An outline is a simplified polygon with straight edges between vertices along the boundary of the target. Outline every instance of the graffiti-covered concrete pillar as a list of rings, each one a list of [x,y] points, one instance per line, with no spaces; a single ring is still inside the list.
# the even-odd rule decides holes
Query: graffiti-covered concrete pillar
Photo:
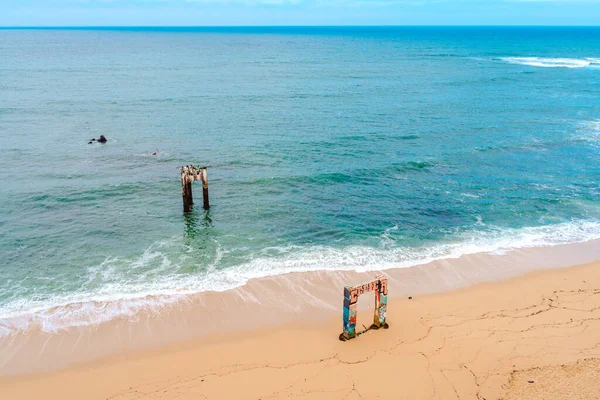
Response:
[[[384,276],[378,276],[375,280],[358,286],[344,286],[344,293],[343,320],[343,332],[340,336],[340,340],[347,340],[357,336],[356,328],[357,308],[357,302],[360,295],[371,291],[375,291],[375,304],[373,325],[368,329],[377,329],[381,327],[388,328],[386,321],[387,297],[388,292],[387,287],[387,278]]]

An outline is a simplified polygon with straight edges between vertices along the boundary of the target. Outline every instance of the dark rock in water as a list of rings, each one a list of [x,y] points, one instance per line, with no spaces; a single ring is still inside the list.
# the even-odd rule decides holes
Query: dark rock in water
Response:
[[[107,140],[104,135],[101,135],[99,139],[97,141],[100,143],[106,143],[107,141]]]
[[[93,141],[89,141],[88,144],[93,144]]]

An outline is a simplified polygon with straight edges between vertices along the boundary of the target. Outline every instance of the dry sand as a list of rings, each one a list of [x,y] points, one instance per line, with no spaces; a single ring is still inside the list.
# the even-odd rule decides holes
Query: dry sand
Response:
[[[455,292],[390,299],[388,306],[389,330],[371,331],[349,342],[340,342],[341,316],[323,323],[309,322],[253,331],[203,337],[154,350],[128,352],[54,372],[0,379],[0,399],[281,399],[286,398],[343,399],[599,399],[600,393],[600,261],[588,265],[533,273],[501,282],[480,284]]]

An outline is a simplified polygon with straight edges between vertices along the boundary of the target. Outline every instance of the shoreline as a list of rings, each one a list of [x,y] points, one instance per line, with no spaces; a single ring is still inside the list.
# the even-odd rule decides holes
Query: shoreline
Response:
[[[409,393],[411,399],[477,398],[496,399],[541,399],[546,393],[543,387],[556,386],[554,399],[567,399],[570,393],[586,393],[592,398],[600,387],[595,373],[590,373],[600,358],[600,261],[568,268],[530,272],[526,275],[497,282],[482,283],[450,292],[414,296],[412,300],[395,296],[388,303],[389,330],[372,331],[348,342],[340,342],[337,337],[341,329],[340,318],[327,318],[322,321],[299,321],[274,328],[267,327],[191,339],[148,350],[127,351],[53,372],[0,378],[0,392],[12,399],[40,398],[59,399],[110,399],[284,398],[295,396],[310,398],[393,398]]]
[[[528,249],[533,250],[600,240],[600,224],[596,221],[578,220],[559,224],[503,230],[501,234],[486,232],[472,232],[456,242],[436,243],[421,247],[395,247],[389,237],[390,232],[397,230],[397,226],[387,229],[380,236],[379,246],[348,246],[339,248],[326,246],[291,246],[287,248],[273,247],[283,257],[264,257],[257,255],[237,265],[196,274],[173,275],[174,279],[154,280],[129,287],[131,281],[125,277],[123,287],[98,288],[80,292],[76,290],[58,293],[40,293],[39,300],[18,298],[14,301],[0,306],[0,338],[11,333],[36,327],[47,332],[56,332],[78,326],[91,326],[107,322],[112,319],[134,317],[137,312],[172,304],[186,298],[200,295],[207,292],[226,292],[244,286],[251,281],[298,273],[375,272],[416,267],[483,254],[496,255]],[[172,237],[154,243],[145,249],[142,255],[127,261],[137,267],[156,257],[169,257],[160,249],[177,239]],[[89,279],[96,279],[98,274],[112,274],[116,258],[108,257],[98,264],[84,267]],[[571,263],[580,263],[580,259],[574,259]]]
[[[483,282],[499,281],[542,269],[561,268],[590,262],[600,258],[600,239],[587,242],[536,248],[524,248],[501,254],[477,253],[454,259],[444,259],[413,267],[367,272],[343,271],[325,271],[294,273],[250,280],[246,285],[223,292],[206,292],[187,296],[178,302],[164,306],[159,310],[138,313],[134,318],[117,318],[98,325],[77,327],[55,333],[36,330],[0,338],[0,377],[46,372],[125,352],[154,349],[196,338],[247,331],[296,323],[323,323],[331,319],[338,319],[341,327],[342,291],[344,285],[358,284],[371,279],[380,272],[388,276],[391,302],[401,297],[447,292]],[[359,310],[372,306],[367,301],[359,302]]]

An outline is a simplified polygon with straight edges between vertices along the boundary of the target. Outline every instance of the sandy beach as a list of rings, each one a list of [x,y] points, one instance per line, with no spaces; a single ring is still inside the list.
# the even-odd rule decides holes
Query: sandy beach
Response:
[[[395,1],[85,0],[0,2],[0,400],[251,399],[600,399],[600,32],[600,1],[535,0],[482,2],[451,0]]]
[[[483,283],[451,292],[409,297],[391,296],[388,305],[389,330],[370,331],[351,341],[338,341],[342,317],[330,318],[324,322],[302,321],[284,325],[203,337],[144,351],[131,351],[47,373],[6,377],[0,379],[0,392],[5,399],[271,399],[296,398],[325,399],[546,399],[598,399],[600,359],[600,261],[589,264],[567,268],[532,272],[524,276],[493,283]],[[371,317],[370,311],[360,310],[359,325]]]

